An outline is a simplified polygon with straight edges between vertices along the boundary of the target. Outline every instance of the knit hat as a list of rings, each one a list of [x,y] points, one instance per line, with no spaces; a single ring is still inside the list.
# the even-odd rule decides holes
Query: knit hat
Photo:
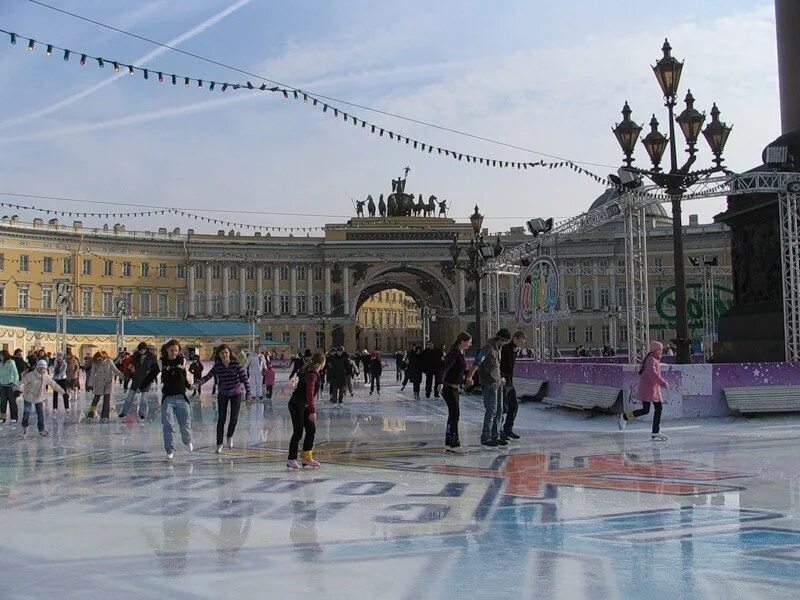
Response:
[[[501,328],[497,333],[496,337],[503,340],[508,341],[512,340],[512,336],[510,332],[507,328]]]
[[[141,351],[142,350],[146,350],[148,347],[146,343],[147,342],[140,342],[137,347],[137,350]]]
[[[45,360],[38,360],[36,364],[36,368],[43,368],[47,369],[48,367],[48,362]]]

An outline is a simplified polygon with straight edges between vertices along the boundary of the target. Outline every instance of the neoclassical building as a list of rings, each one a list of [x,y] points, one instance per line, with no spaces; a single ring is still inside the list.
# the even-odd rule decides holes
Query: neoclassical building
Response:
[[[344,343],[348,348],[380,346],[385,352],[418,339],[419,322],[409,322],[423,305],[436,317],[430,326],[433,341],[449,343],[459,331],[473,328],[476,291],[461,269],[454,267],[449,250],[453,237],[466,245],[472,237],[471,225],[448,218],[400,217],[354,218],[345,223],[326,225],[323,236],[276,236],[219,231],[215,234],[179,230],[133,231],[122,225],[90,227],[78,221],[67,224],[55,220],[26,223],[15,217],[0,218],[0,326],[3,314],[20,316],[56,314],[56,286],[60,281],[71,285],[71,319],[113,318],[121,300],[129,320],[163,320],[167,336],[169,322],[212,323],[255,322],[260,340],[291,350],[325,348]],[[571,311],[570,318],[555,327],[556,343],[564,352],[578,345],[599,346],[616,336],[617,346],[624,347],[627,337],[624,318],[614,318],[615,307],[625,308],[624,238],[621,224],[612,224],[558,244],[550,250],[560,267],[560,302]],[[674,336],[669,290],[673,286],[671,223],[663,209],[657,205],[650,209],[648,238],[652,336],[667,340]],[[684,227],[686,256],[700,263],[716,259],[721,269],[730,264],[729,234],[722,224],[700,224],[694,215]],[[498,300],[503,325],[513,328],[516,307],[515,276],[502,275]],[[521,227],[501,237],[506,246],[531,240]],[[689,297],[697,301],[701,275],[688,268]],[[715,279],[722,307],[730,275]],[[195,341],[206,353],[221,339],[211,332],[205,343]],[[379,315],[405,314],[394,328]],[[695,310],[690,312],[693,328],[702,328]],[[592,206],[598,206],[612,197],[604,193]],[[380,295],[391,290],[395,298]]]

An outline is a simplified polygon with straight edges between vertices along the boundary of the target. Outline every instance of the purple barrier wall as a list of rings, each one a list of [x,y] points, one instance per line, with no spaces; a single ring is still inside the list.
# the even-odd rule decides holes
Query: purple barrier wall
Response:
[[[724,401],[723,388],[771,385],[800,385],[800,364],[778,363],[727,363],[723,364],[662,365],[662,375],[671,388],[662,392],[664,403],[663,419],[728,416],[734,414]],[[631,396],[638,379],[638,367],[626,365],[557,362],[553,363],[538,363],[526,360],[518,362],[515,377],[544,380],[548,384],[546,395],[550,397],[558,397],[566,383],[583,383],[596,385],[617,386],[623,389],[626,409],[638,405]]]

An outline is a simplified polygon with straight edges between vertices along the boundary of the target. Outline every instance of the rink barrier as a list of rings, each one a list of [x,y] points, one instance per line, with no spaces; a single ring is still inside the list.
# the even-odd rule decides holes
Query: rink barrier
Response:
[[[763,386],[759,387],[725,388],[724,395],[729,408],[742,414],[761,413],[796,412],[800,411],[800,388],[793,386]]]
[[[558,397],[547,397],[542,400],[543,403],[555,406],[583,410],[591,410],[598,409],[609,410],[614,408],[621,400],[623,390],[619,387],[604,386],[576,383],[566,383]]]

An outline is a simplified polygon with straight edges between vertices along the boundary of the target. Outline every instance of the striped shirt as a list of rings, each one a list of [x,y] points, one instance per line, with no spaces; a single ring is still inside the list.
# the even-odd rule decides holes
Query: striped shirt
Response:
[[[247,374],[245,370],[237,360],[231,359],[227,367],[219,361],[215,363],[211,370],[203,377],[198,382],[202,384],[208,382],[212,377],[216,377],[218,390],[219,394],[227,396],[234,396],[242,394],[244,392],[249,396],[251,392]]]

